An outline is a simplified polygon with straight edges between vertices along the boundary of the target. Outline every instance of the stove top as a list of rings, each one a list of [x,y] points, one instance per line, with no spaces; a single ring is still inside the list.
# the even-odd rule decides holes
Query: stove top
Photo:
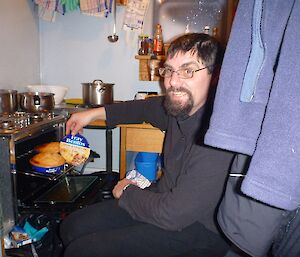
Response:
[[[27,129],[32,129],[38,127],[42,124],[44,124],[56,119],[59,115],[54,114],[54,112],[40,113],[39,113],[14,112],[16,113],[8,114],[0,114],[0,135],[3,135],[14,134],[22,130]]]

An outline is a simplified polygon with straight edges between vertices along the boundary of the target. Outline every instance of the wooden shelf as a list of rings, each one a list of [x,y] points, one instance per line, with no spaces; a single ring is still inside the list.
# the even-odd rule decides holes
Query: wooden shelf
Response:
[[[161,79],[159,75],[157,73],[152,80],[150,78],[150,70],[149,66],[151,58],[151,55],[137,55],[136,54],[135,59],[139,60],[139,80],[143,81],[158,81]],[[160,55],[156,56],[156,59],[159,60],[159,66],[162,66],[163,62],[165,61],[166,57],[165,55]],[[168,49],[170,45],[169,43],[165,43],[164,46],[164,53],[167,53]]]
[[[137,55],[136,54],[135,59],[142,60],[150,60],[151,58],[151,56],[149,55]],[[155,57],[159,60],[165,60],[165,56],[163,55],[159,55]]]
[[[159,75],[157,74],[155,74],[153,79],[151,80],[150,77],[150,64],[151,56],[149,55],[136,55],[135,58],[139,60],[139,80],[143,81],[158,81],[161,79]],[[158,64],[158,66],[162,66],[163,63],[165,59],[165,56],[163,55],[159,56],[157,56]]]

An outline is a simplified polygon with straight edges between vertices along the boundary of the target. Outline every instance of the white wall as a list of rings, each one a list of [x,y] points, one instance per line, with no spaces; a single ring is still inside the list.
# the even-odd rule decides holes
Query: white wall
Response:
[[[97,18],[80,14],[79,11],[57,16],[56,21],[52,23],[46,21],[40,20],[40,38],[41,82],[48,84],[62,84],[66,85],[70,88],[67,94],[66,98],[78,98],[82,97],[82,93],[81,82],[90,82],[96,79],[100,79],[108,83],[114,83],[114,100],[127,100],[132,99],[137,91],[161,91],[157,82],[144,82],[138,80],[138,69],[139,65],[138,61],[134,58],[137,52],[137,43],[135,39],[131,42],[126,42],[126,34],[121,28],[125,11],[125,7],[117,6],[117,33],[120,39],[115,43],[110,43],[106,37],[112,33],[113,25],[113,18],[110,14],[108,18]],[[84,133],[91,145],[92,149],[101,154],[101,159],[89,165],[89,167],[105,168],[105,132],[102,130],[85,130]],[[119,129],[113,130],[113,170],[119,170]]]
[[[117,6],[117,33],[120,39],[115,43],[110,43],[106,37],[112,34],[113,23],[112,14],[107,18],[97,18],[80,14],[79,11],[68,13],[63,16],[58,14],[56,21],[52,23],[40,20],[40,43],[41,79],[43,83],[52,84],[65,84],[70,87],[67,97],[82,97],[81,82],[90,82],[96,79],[101,79],[105,82],[110,83],[115,83],[114,90],[116,100],[124,100],[133,99],[135,93],[139,90],[159,90],[158,83],[154,82],[144,82],[138,80],[138,62],[134,57],[137,52],[137,44],[136,40],[130,43],[126,43],[126,34],[121,28],[125,7]]]
[[[5,89],[15,89],[19,91],[24,91],[24,86],[30,83],[39,83],[39,71],[40,73],[39,64],[40,60],[39,53],[39,32],[38,19],[35,14],[33,4],[31,0],[0,0],[0,57],[0,88]]]

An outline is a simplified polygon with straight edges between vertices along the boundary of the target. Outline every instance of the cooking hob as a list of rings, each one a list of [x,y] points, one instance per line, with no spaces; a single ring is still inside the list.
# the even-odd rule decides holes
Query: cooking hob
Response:
[[[0,136],[14,135],[22,131],[23,132],[27,130],[28,131],[33,130],[40,127],[40,126],[51,123],[53,121],[57,121],[63,118],[63,116],[59,115],[57,115],[53,112],[37,113],[15,112],[16,113],[8,114],[0,114]]]

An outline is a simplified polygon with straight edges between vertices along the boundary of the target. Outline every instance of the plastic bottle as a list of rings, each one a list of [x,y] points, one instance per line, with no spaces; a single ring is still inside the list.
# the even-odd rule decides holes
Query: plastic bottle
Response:
[[[156,27],[155,34],[154,32],[153,45],[153,51],[154,55],[163,55],[163,46],[164,48],[163,40],[162,29],[160,24],[157,24]]]

